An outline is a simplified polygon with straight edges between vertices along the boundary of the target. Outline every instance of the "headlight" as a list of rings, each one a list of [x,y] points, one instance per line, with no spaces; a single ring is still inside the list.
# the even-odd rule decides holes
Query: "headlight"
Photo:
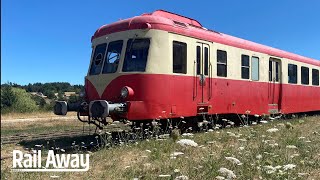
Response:
[[[125,99],[126,98],[128,97],[129,91],[127,87],[123,87],[121,90],[121,97]]]

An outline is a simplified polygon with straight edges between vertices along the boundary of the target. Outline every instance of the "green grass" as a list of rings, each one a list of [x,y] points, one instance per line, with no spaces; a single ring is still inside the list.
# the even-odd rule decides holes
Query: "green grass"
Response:
[[[224,129],[212,132],[195,134],[194,137],[183,137],[188,139],[192,139],[200,145],[197,147],[183,147],[169,139],[161,141],[155,140],[145,141],[135,144],[119,146],[109,149],[102,149],[90,155],[90,171],[83,173],[14,173],[10,172],[11,160],[2,161],[1,177],[11,179],[50,179],[50,175],[56,175],[64,179],[131,179],[135,178],[144,179],[173,179],[180,175],[184,175],[191,179],[214,179],[218,176],[225,176],[218,171],[223,167],[233,171],[237,179],[320,179],[320,116],[314,116],[300,119],[288,120],[279,120],[266,124],[247,127],[228,129]],[[243,164],[239,165],[233,164],[224,157],[233,157],[238,159]],[[170,154],[174,152],[183,152],[184,154],[179,156],[175,159],[170,159]],[[293,164],[295,168],[287,170],[284,169],[284,165]],[[277,132],[266,132],[271,128],[278,128]],[[172,175],[168,178],[160,178],[159,175]],[[292,123],[292,128],[285,127],[287,122]]]

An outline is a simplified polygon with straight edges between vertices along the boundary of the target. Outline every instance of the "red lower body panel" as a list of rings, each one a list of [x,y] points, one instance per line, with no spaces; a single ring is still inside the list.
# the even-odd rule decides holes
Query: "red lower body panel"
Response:
[[[236,80],[217,78],[212,79],[206,78],[206,82],[201,85],[198,77],[173,75],[140,74],[134,74],[120,76],[115,79],[106,87],[104,92],[100,98],[93,84],[86,79],[86,89],[88,101],[102,99],[114,102],[121,102],[119,95],[122,87],[127,86],[131,87],[134,92],[134,96],[128,100],[128,111],[125,115],[128,120],[137,120],[163,118],[167,118],[195,116],[202,111],[208,112],[210,114],[260,114],[269,114],[270,107],[278,109],[280,113],[294,113],[320,110],[320,87],[304,86],[296,85],[264,83],[260,82]]]

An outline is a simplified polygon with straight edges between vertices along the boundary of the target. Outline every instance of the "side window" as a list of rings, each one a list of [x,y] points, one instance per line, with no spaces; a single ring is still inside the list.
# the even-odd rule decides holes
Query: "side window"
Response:
[[[297,65],[292,64],[288,64],[288,83],[297,84]]]
[[[249,74],[250,70],[249,72],[250,68],[249,61],[249,56],[247,55],[241,55],[241,78],[244,79],[249,79],[250,75]]]
[[[312,85],[319,86],[319,70],[315,69],[312,69]]]
[[[204,75],[208,75],[208,71],[209,61],[209,51],[207,47],[205,47],[204,50]]]
[[[254,81],[259,81],[259,59],[258,57],[254,57],[254,55],[251,59],[251,79]]]
[[[273,66],[272,68],[273,64],[273,63],[270,59],[269,62],[269,81],[272,81],[273,71]]]
[[[173,73],[181,73],[186,74],[187,72],[187,44],[182,42],[174,41],[173,42]]]
[[[275,63],[275,81],[278,82],[279,82],[280,76],[279,69],[280,71],[280,64],[277,60]]]
[[[301,84],[308,85],[309,83],[309,68],[302,66],[301,69]]]
[[[217,51],[217,76],[223,77],[227,77],[227,53],[226,51],[218,50]]]
[[[196,72],[197,70],[197,75],[201,74],[200,73],[200,69],[201,65],[200,67],[201,55],[201,47],[199,46],[197,46],[196,51],[196,63],[197,67]]]
[[[123,43],[123,41],[121,40],[119,41],[114,41],[109,43],[109,46],[108,46],[106,55],[105,60],[103,71],[104,75],[106,73],[113,73],[117,71],[118,65],[120,60]]]
[[[129,39],[127,43],[125,58],[123,65],[122,71],[125,72],[144,72],[146,68],[146,65],[148,56],[150,41],[150,39]]]
[[[91,63],[91,67],[89,73],[89,75],[95,75],[100,74],[101,71],[104,58],[107,44],[99,44],[101,45],[97,45],[94,52],[93,58]]]

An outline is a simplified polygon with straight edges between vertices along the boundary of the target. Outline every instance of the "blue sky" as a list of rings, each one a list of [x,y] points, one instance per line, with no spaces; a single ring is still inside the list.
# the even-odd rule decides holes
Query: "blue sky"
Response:
[[[87,72],[91,50],[90,39],[96,29],[103,25],[134,16],[147,12],[151,12],[158,9],[162,9],[196,19],[206,28],[216,30],[228,34],[302,55],[320,60],[320,0],[303,1],[299,0],[270,0],[266,1],[248,0],[201,1],[169,0],[119,0],[115,1],[99,0],[82,1],[76,0],[57,0],[53,1],[37,0],[1,0],[1,84],[8,81],[23,84],[42,82],[69,82],[73,84],[83,84],[84,78]]]

